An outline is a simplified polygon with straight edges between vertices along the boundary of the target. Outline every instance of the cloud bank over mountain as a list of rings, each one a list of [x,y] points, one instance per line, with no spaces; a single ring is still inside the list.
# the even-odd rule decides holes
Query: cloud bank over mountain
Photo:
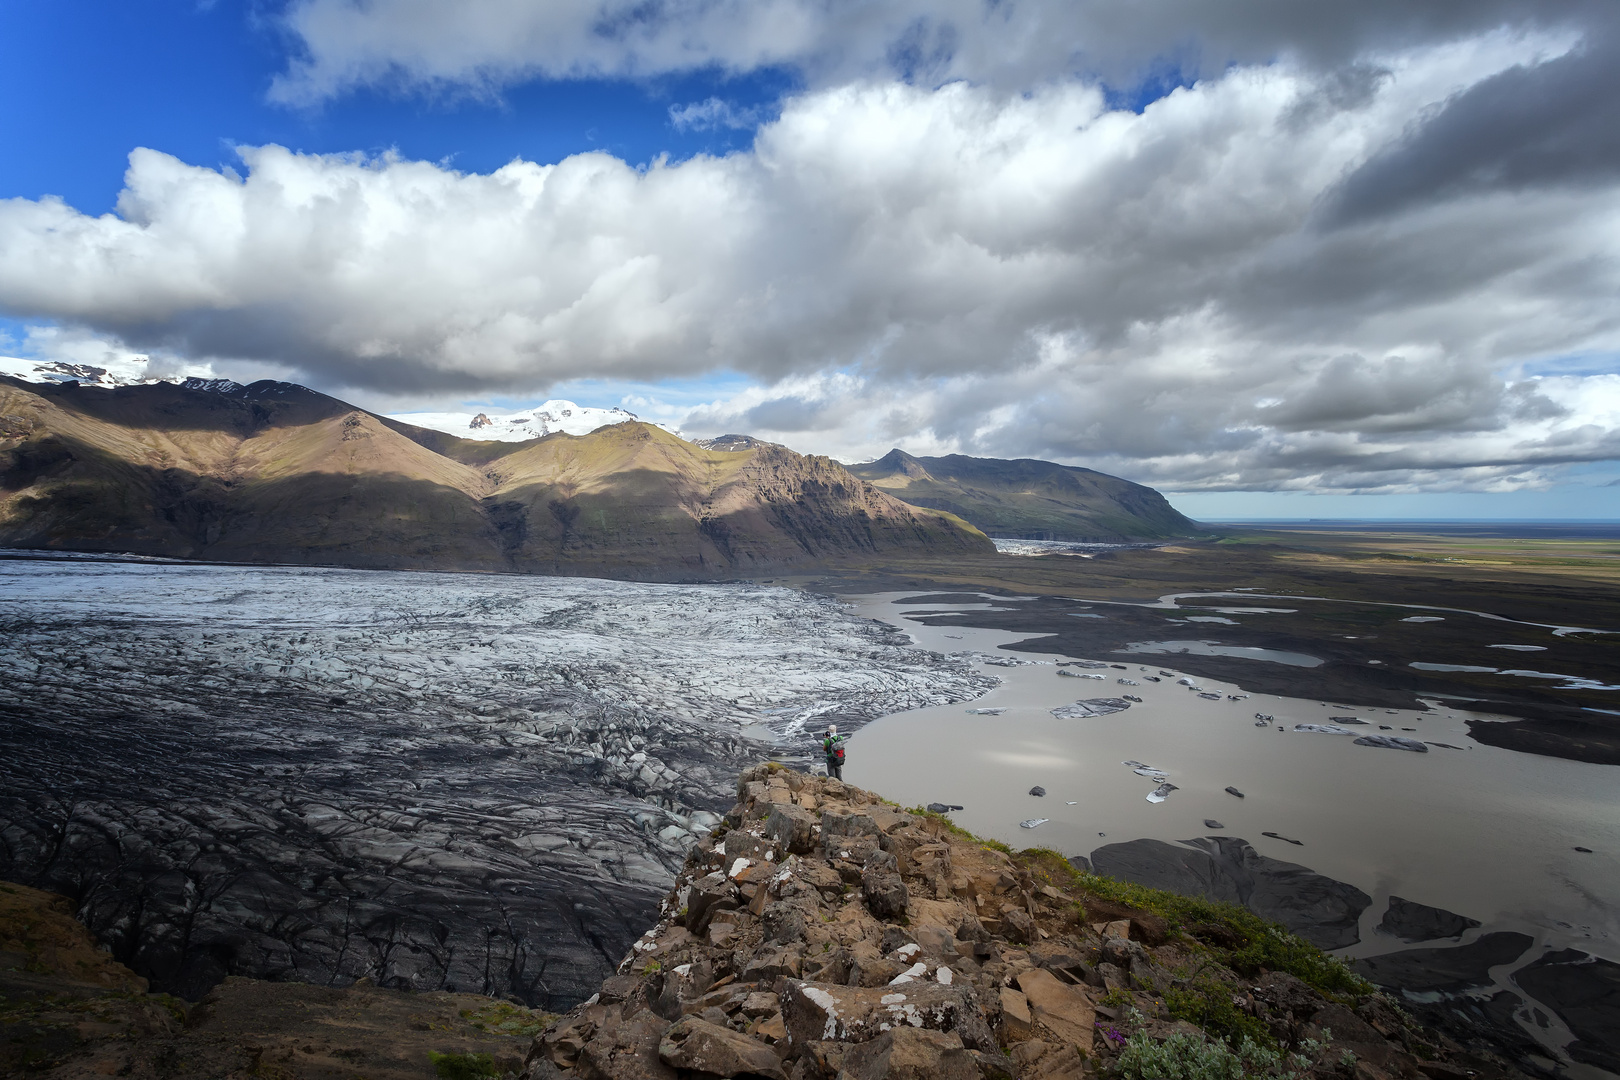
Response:
[[[544,165],[518,160],[487,176],[394,157],[301,155],[276,146],[242,147],[240,175],[136,149],[116,214],[93,218],[52,199],[0,201],[0,309],[167,356],[275,366],[317,386],[424,395],[543,394],[557,383],[587,378],[653,381],[735,371],[755,385],[684,416],[689,431],[743,430],[851,458],[888,449],[1040,456],[1083,463],[1174,489],[1495,490],[1545,484],[1568,465],[1620,457],[1620,313],[1620,143],[1608,103],[1620,99],[1620,50],[1605,8],[1574,3],[1152,4],[593,4],[302,1],[285,13],[303,48],[272,92],[305,105],[364,85],[494,94],[517,79],[793,66],[805,80],[744,153],[635,165],[599,152]],[[1132,111],[1111,88],[1168,64],[1198,79]],[[672,122],[726,124],[741,112],[717,99],[671,110]]]

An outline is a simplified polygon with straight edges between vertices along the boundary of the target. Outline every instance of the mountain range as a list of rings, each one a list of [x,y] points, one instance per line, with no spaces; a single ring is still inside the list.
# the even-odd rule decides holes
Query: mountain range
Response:
[[[835,462],[766,443],[744,453],[705,450],[655,426],[629,421],[577,436],[561,433],[524,442],[474,441],[380,417],[299,385],[265,381],[246,386],[225,382],[155,383],[109,388],[0,379],[0,545],[236,561],[593,574],[638,577],[710,577],[744,570],[896,551],[930,556],[992,551],[985,535],[949,514],[914,508],[855,478]]]
[[[0,377],[0,546],[138,554],[222,561],[581,574],[671,579],[704,578],[883,554],[931,557],[990,553],[994,546],[972,519],[916,498],[923,484],[896,484],[888,473],[871,482],[834,461],[743,435],[692,443],[658,426],[625,419],[579,435],[563,431],[522,441],[474,440],[371,413],[294,383],[194,379],[107,387]],[[1118,496],[1096,513],[1114,536],[1158,536],[1186,519],[1156,511],[1157,492],[1090,472],[1159,514],[1135,529]],[[977,462],[981,472],[999,466],[1060,466],[975,459],[901,458],[909,469],[935,460]],[[980,504],[957,499],[977,515]]]
[[[1089,469],[1033,459],[1009,460],[963,456],[915,457],[896,448],[875,462],[845,466],[849,471],[887,493],[914,506],[950,512],[970,522],[992,537],[1087,542],[1114,542],[1184,537],[1198,534],[1198,525],[1174,509],[1160,493],[1149,487]]]

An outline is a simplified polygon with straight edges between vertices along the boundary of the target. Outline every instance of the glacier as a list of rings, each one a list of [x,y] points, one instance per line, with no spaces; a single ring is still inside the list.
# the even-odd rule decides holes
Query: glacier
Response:
[[[809,763],[821,724],[852,731],[882,714],[974,699],[996,683],[964,660],[912,647],[907,636],[823,596],[751,583],[676,586],[573,578],[191,564],[150,560],[18,557],[0,558],[0,804],[0,877],[68,894],[98,939],[157,987],[193,1000],[228,974],[342,985],[364,976],[388,987],[474,991],[559,1010],[590,994],[649,923],[688,848],[733,800],[736,772],[772,751],[785,761]]]

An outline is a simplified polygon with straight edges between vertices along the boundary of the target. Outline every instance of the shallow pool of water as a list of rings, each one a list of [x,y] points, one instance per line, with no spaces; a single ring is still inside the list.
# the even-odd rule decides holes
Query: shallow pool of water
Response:
[[[1120,653],[1165,655],[1188,654],[1235,657],[1261,660],[1308,668],[1320,666],[1324,660],[1307,654],[1253,647],[1228,646],[1213,642],[1189,640],[1171,640],[1154,642],[1135,642],[1128,644]]]
[[[1439,664],[1423,662],[1413,662],[1409,666],[1415,669],[1442,672],[1457,672],[1495,674],[1512,677],[1557,680],[1560,684],[1556,689],[1611,691],[1620,690],[1620,685],[1607,684],[1600,681],[1577,676],[1524,669],[1500,669],[1488,666]]]

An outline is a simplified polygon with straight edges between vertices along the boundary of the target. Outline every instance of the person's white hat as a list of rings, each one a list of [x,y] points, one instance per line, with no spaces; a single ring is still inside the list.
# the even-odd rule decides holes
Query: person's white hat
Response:
[[[835,724],[830,724],[827,729],[827,734],[837,734],[837,729]]]

